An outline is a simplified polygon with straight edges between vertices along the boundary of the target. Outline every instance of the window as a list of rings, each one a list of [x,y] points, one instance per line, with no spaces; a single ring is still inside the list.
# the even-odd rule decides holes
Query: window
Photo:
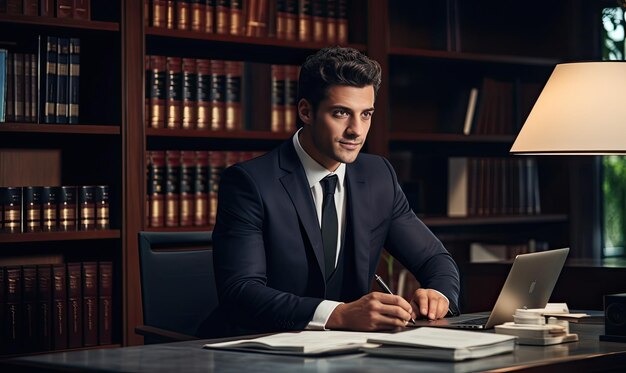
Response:
[[[603,220],[603,257],[610,257],[625,256],[626,239],[626,156],[604,156],[603,161],[603,209],[604,213]],[[624,60],[626,50],[625,45],[625,13],[623,7],[607,7],[602,10],[602,60]]]

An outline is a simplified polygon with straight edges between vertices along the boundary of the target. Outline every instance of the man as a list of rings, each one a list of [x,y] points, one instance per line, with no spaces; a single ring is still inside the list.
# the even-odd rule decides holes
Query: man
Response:
[[[210,337],[304,329],[382,330],[405,326],[412,317],[435,319],[458,313],[459,276],[454,261],[438,239],[423,225],[410,208],[389,162],[381,157],[359,153],[366,139],[381,78],[380,65],[354,49],[334,47],[324,49],[309,57],[302,67],[299,80],[298,111],[301,127],[294,137],[264,156],[229,168],[221,176],[217,220],[214,232],[214,263],[220,306],[199,329],[199,336]],[[396,295],[370,291],[370,285],[383,247],[411,271],[424,287],[415,291],[411,303]]]

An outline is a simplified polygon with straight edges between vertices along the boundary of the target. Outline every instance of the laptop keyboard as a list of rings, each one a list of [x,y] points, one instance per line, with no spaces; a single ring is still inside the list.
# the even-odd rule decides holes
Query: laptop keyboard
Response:
[[[482,325],[486,324],[489,318],[490,317],[480,317],[482,318],[478,318],[466,320],[464,321],[460,321],[454,324],[473,325]]]

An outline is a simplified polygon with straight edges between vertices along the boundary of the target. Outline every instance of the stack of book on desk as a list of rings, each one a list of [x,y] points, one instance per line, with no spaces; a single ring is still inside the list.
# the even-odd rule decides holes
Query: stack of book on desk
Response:
[[[567,342],[578,341],[578,335],[569,333],[569,322],[564,320],[559,320],[554,317],[549,317],[547,322],[546,322],[544,309],[517,309],[514,315],[514,322],[507,322],[503,324],[494,326],[497,334],[511,335],[518,337],[517,344],[534,345],[552,345]]]

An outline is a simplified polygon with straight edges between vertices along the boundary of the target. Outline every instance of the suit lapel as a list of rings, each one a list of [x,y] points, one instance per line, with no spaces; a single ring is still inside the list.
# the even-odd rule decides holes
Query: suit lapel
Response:
[[[368,291],[371,281],[369,277],[369,271],[370,267],[369,262],[370,258],[369,235],[369,216],[376,211],[368,211],[368,206],[371,206],[370,199],[369,185],[358,173],[353,165],[348,164],[346,168],[346,175],[348,198],[347,208],[349,208],[347,224],[351,224],[353,236],[355,266],[356,284],[363,294]]]
[[[282,184],[290,198],[294,206],[307,235],[312,247],[319,267],[323,277],[325,279],[324,262],[324,257],[321,233],[313,199],[308,183],[305,172],[301,164],[291,141],[287,141],[281,146],[279,156],[279,166],[288,173],[280,178]]]

